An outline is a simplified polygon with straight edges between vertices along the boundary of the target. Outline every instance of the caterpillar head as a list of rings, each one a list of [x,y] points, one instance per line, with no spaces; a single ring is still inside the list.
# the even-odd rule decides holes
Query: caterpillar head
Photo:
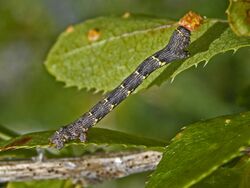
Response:
[[[203,20],[203,18],[198,14],[194,12],[191,11],[189,12],[182,17],[178,23],[179,25],[184,27],[190,31],[194,31],[195,30],[202,24]]]

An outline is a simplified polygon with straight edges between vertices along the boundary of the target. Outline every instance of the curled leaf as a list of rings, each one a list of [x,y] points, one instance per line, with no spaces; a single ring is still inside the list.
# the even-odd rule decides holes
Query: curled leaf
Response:
[[[244,0],[230,0],[230,4],[226,12],[227,12],[228,16],[229,24],[233,31],[239,36],[250,36],[250,1]]]

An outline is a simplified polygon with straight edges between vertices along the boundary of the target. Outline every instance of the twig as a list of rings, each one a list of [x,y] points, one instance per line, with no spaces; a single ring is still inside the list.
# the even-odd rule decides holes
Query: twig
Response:
[[[147,171],[154,170],[161,159],[163,153],[155,151],[142,151],[144,152],[130,153],[126,152],[117,154],[109,154],[105,156],[89,156],[74,158],[68,158],[50,159],[43,161],[26,160],[14,161],[0,161],[0,182],[17,181],[39,180],[52,179],[71,179],[75,182],[79,181],[84,184],[92,184],[100,182],[107,180],[119,178],[127,176],[131,174]]]

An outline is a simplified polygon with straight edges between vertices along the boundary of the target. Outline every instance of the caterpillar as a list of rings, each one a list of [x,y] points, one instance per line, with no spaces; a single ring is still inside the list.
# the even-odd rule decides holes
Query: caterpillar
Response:
[[[174,61],[184,59],[188,57],[189,55],[187,48],[190,44],[191,31],[195,30],[201,23],[202,19],[200,16],[193,12],[189,12],[179,21],[179,25],[172,34],[168,43],[164,48],[156,52],[152,55],[145,59],[135,70],[135,71],[122,81],[121,84],[109,93],[100,101],[89,110],[76,120],[68,125],[61,128],[57,131],[54,134],[50,139],[51,143],[55,144],[56,148],[61,149],[64,145],[64,143],[70,140],[80,139],[81,142],[85,142],[87,138],[86,134],[89,128],[93,126],[103,118],[115,108],[119,104],[129,96],[151,73],[167,64],[168,64]]]

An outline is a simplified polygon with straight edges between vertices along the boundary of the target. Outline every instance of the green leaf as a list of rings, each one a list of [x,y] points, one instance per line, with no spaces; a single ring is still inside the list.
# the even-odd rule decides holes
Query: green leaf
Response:
[[[242,0],[230,0],[230,4],[226,12],[228,16],[229,24],[232,29],[237,35],[242,36],[250,36],[250,1]]]
[[[165,150],[163,157],[156,170],[152,175],[148,184],[147,187],[169,187],[173,188],[178,187],[189,187],[193,185],[209,175],[225,163],[238,156],[242,156],[242,151],[246,146],[250,144],[250,111],[242,114],[220,117],[202,122],[198,122],[190,126],[176,136],[170,144]]]
[[[144,59],[152,54],[166,45],[172,33],[177,26],[176,23],[161,19],[156,19],[145,17],[132,17],[126,19],[117,17],[103,17],[90,20],[66,30],[60,36],[58,40],[51,50],[45,63],[48,70],[57,80],[65,82],[67,86],[76,86],[80,89],[83,88],[106,92],[112,90],[140,64]],[[173,63],[166,68],[162,68],[156,71],[140,86],[138,90],[145,88],[154,84],[160,84],[161,82],[174,77],[181,72],[203,61],[208,62],[214,55],[231,50],[235,51],[240,48],[246,46],[250,46],[250,39],[236,37],[226,22],[213,19],[206,19],[201,27],[197,31],[192,33],[192,43],[190,46],[191,57],[186,60]],[[99,36],[98,40],[91,42],[88,39],[88,31],[98,28]]]
[[[165,45],[174,28],[173,23],[164,19],[154,19],[146,17],[135,17],[126,19],[118,17],[102,17],[90,20],[89,20],[81,24],[74,26],[71,33],[68,29],[60,35],[59,39],[51,50],[45,63],[46,66],[50,73],[55,76],[57,80],[65,82],[67,86],[76,86],[79,88],[94,89],[97,91],[108,91],[112,89],[116,86],[127,76],[134,70],[137,65],[149,55]],[[100,38],[94,42],[90,42],[88,39],[88,32],[93,29],[98,29],[100,33]]]
[[[60,180],[47,180],[45,181],[38,181],[20,182],[14,182],[8,183],[7,188],[42,188],[46,187],[61,188],[76,188],[76,185],[73,185],[72,182],[68,181]]]
[[[239,95],[237,99],[237,104],[238,104],[243,107],[248,108],[250,108],[250,85],[247,86],[243,89],[242,90]]]
[[[225,166],[221,167],[209,176],[197,184],[191,187],[194,188],[201,188],[199,187],[206,188],[220,188],[224,187],[231,188],[237,188],[235,187],[242,188],[249,188],[250,186],[250,158],[242,158],[236,165],[232,167],[229,167]]]
[[[112,145],[116,145],[118,144],[130,146],[134,146],[157,147],[162,147],[166,145],[166,143],[162,141],[155,140],[132,135],[116,131],[106,129],[98,128],[92,128],[88,133],[88,141],[85,143],[77,142],[66,144],[69,145],[73,144],[76,145],[83,145],[87,147],[90,144],[105,145],[103,144]],[[49,143],[49,139],[55,131],[47,131],[45,132],[39,132],[27,134],[20,136],[10,140],[6,141],[0,143],[0,151],[5,151],[19,149],[27,149],[39,147],[46,148],[50,147]]]
[[[15,132],[1,125],[0,126],[0,140],[7,140],[13,137],[15,137],[19,135]]]

